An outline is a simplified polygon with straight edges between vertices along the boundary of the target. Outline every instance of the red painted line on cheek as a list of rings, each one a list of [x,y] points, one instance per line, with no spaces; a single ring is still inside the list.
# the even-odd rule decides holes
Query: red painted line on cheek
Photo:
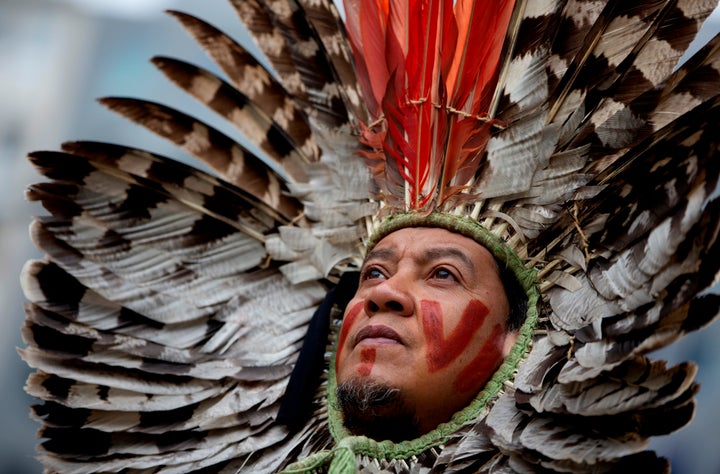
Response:
[[[447,339],[444,336],[443,315],[441,305],[436,301],[422,300],[421,304],[423,329],[427,343],[427,349],[426,358],[429,372],[433,372],[447,367],[461,355],[469,345],[475,333],[480,329],[489,311],[487,307],[479,300],[473,300],[468,304],[459,321]]]
[[[505,333],[501,325],[497,324],[493,329],[492,333],[479,352],[476,356],[459,374],[454,383],[454,387],[460,392],[475,391],[479,391],[482,385],[484,385],[500,364],[502,360],[502,349]]]
[[[370,348],[363,348],[360,355],[361,364],[358,366],[357,371],[359,375],[363,376],[367,376],[370,374],[375,361],[376,355],[376,348],[372,347]]]
[[[340,360],[349,332],[363,307],[363,303],[361,300],[351,308],[344,317],[340,332],[337,348],[336,361]]]

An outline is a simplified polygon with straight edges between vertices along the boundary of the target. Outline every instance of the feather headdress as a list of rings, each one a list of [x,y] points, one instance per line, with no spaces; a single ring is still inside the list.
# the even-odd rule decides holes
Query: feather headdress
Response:
[[[61,152],[34,152],[29,159],[49,181],[31,186],[27,197],[41,202],[50,213],[33,221],[30,235],[47,258],[27,263],[21,279],[28,299],[22,358],[38,370],[28,379],[27,391],[42,401],[32,409],[43,425],[41,455],[48,472],[272,472],[291,466],[301,470],[436,471],[469,470],[481,472],[535,471],[558,472],[664,470],[665,462],[645,450],[649,436],[667,433],[687,423],[693,414],[694,365],[668,366],[645,355],[712,321],[720,310],[720,297],[708,291],[716,278],[720,203],[713,195],[720,171],[714,159],[720,147],[720,36],[713,39],[684,65],[676,64],[716,2],[678,1],[621,2],[617,1],[347,0],[345,24],[330,0],[229,0],[273,66],[271,73],[227,34],[188,14],[171,12],[224,71],[224,78],[176,59],[159,57],[152,62],[172,81],[242,131],[266,156],[258,157],[236,140],[179,110],[144,100],[106,97],[101,103],[182,147],[214,170],[215,176],[140,149],[94,142],[66,143]],[[341,287],[331,288],[361,262],[368,237],[390,216],[405,211],[424,216],[439,212],[474,222],[515,253],[524,268],[534,271],[541,325],[531,333],[532,346],[510,381],[500,383],[480,408],[434,438],[395,445],[334,438],[325,389],[330,350],[321,352],[320,385],[311,387],[314,402],[302,423],[291,428],[278,422],[278,411],[304,342],[321,330],[336,338]]]

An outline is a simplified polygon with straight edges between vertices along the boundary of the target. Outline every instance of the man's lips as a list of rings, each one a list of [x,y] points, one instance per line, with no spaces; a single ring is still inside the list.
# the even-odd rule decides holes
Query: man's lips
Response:
[[[356,345],[365,340],[372,340],[372,342],[381,343],[398,343],[402,344],[402,340],[399,334],[390,327],[382,325],[372,325],[362,328],[357,334],[354,341]]]

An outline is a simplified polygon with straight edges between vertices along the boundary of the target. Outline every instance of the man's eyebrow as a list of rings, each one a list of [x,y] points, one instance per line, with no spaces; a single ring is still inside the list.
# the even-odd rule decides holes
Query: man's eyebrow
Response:
[[[434,247],[426,250],[420,259],[423,264],[431,261],[450,257],[460,260],[471,272],[476,272],[476,267],[473,261],[466,253],[459,249],[451,247]],[[392,248],[383,248],[370,251],[364,260],[363,265],[367,262],[375,259],[382,260],[389,260],[394,258],[397,254],[396,250]]]
[[[365,262],[374,259],[378,259],[385,260],[393,258],[396,254],[395,250],[391,248],[384,248],[380,249],[373,250],[366,255]]]
[[[461,260],[470,271],[475,272],[476,268],[474,263],[466,253],[459,249],[451,247],[439,247],[437,248],[431,248],[426,251],[425,256],[425,260],[430,261],[449,257]]]

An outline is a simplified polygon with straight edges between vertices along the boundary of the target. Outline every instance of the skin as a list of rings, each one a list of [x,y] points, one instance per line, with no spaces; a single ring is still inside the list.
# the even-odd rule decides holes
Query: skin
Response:
[[[439,228],[409,228],[399,230],[387,236],[377,244],[364,263],[358,292],[348,305],[339,338],[336,368],[338,384],[352,379],[378,382],[399,388],[405,401],[414,411],[420,433],[426,433],[467,405],[482,388],[510,350],[517,338],[517,333],[508,333],[506,323],[509,312],[509,306],[496,264],[490,252],[471,239]]]

